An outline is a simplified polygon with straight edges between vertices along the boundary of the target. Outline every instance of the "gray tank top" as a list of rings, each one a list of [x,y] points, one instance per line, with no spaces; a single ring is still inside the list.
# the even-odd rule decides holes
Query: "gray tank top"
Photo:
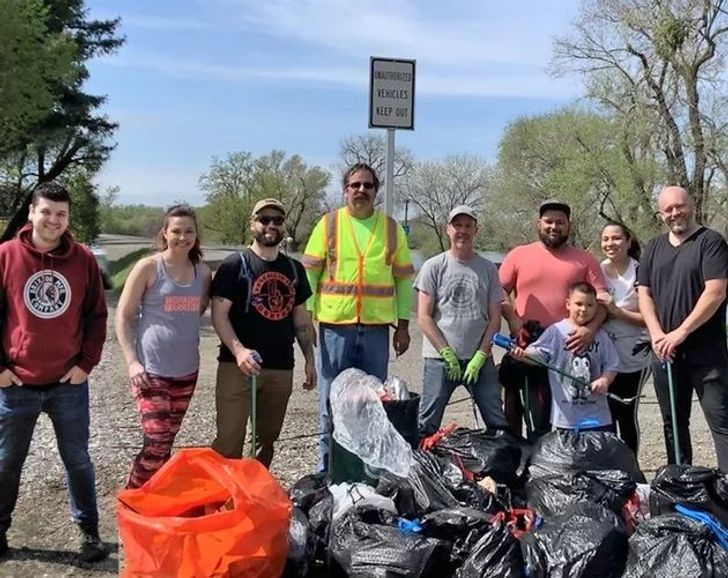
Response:
[[[168,277],[161,253],[156,256],[157,272],[157,279],[154,285],[145,291],[141,303],[137,343],[137,355],[148,373],[166,377],[180,377],[188,375],[199,369],[199,348],[200,306],[203,288],[203,281],[200,264],[196,264],[194,280],[188,285],[181,285]]]

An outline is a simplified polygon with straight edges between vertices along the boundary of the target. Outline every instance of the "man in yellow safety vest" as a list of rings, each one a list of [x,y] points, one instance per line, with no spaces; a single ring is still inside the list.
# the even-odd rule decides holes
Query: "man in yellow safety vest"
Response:
[[[343,178],[345,206],[324,215],[314,228],[302,259],[312,292],[308,307],[319,324],[319,391],[321,432],[330,432],[329,392],[332,381],[343,370],[354,367],[373,375],[383,381],[387,376],[389,356],[389,326],[397,324],[393,337],[393,347],[398,356],[408,349],[410,341],[408,325],[410,315],[413,269],[405,232],[396,221],[373,206],[380,183],[373,168],[361,162],[346,170]],[[330,443],[329,435],[322,435],[320,445],[320,471],[327,471]]]

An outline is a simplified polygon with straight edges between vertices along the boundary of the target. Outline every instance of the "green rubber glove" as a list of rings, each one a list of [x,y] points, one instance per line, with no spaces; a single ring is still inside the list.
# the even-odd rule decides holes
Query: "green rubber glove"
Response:
[[[485,363],[488,357],[482,350],[478,350],[469,362],[464,373],[464,380],[466,384],[471,385],[476,383],[481,369]]]
[[[449,345],[440,350],[439,353],[447,366],[446,373],[449,380],[454,381],[460,380],[461,375],[460,364],[453,350]]]

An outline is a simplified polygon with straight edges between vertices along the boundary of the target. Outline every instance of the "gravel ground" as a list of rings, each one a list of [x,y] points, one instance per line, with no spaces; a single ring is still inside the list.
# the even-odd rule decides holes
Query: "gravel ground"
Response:
[[[118,575],[119,547],[115,516],[115,492],[124,484],[130,463],[142,442],[138,417],[133,408],[122,356],[110,324],[108,337],[102,360],[91,376],[91,451],[96,470],[101,522],[101,536],[113,551],[109,559],[93,566],[76,562],[76,530],[70,519],[62,465],[58,456],[51,424],[45,415],[39,420],[24,471],[20,498],[8,536],[11,548],[10,558],[0,562],[0,577],[109,577]],[[317,393],[304,391],[298,386],[303,380],[301,359],[298,355],[294,389],[272,471],[286,488],[304,474],[312,472],[316,464],[316,440],[312,437],[288,442],[284,439],[317,431]],[[196,392],[177,441],[177,447],[206,445],[212,440],[214,432],[214,380],[216,365],[217,340],[208,318],[202,331],[201,350],[203,362]],[[651,384],[647,385],[640,413],[640,420],[643,434],[640,461],[648,477],[666,460],[658,409]],[[411,349],[402,357],[391,362],[391,373],[400,376],[418,390],[421,370],[421,334],[414,328]],[[711,438],[698,404],[694,399],[693,445],[696,464],[715,466],[715,459]],[[449,406],[444,423],[455,421],[464,426],[473,427],[475,423],[469,402]],[[453,395],[453,400],[461,399],[468,394],[462,388]],[[110,322],[114,312],[110,307]]]

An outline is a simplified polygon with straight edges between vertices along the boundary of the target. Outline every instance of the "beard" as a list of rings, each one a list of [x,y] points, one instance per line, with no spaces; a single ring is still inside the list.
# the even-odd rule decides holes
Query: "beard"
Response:
[[[552,238],[546,233],[540,230],[539,229],[538,233],[540,241],[547,247],[551,249],[557,249],[563,246],[568,240],[568,235],[560,235],[556,238]]]
[[[269,235],[267,236],[265,232],[255,232],[253,236],[256,242],[263,246],[269,247],[273,247],[279,245],[282,241],[284,236],[283,231],[279,230],[272,237]]]

